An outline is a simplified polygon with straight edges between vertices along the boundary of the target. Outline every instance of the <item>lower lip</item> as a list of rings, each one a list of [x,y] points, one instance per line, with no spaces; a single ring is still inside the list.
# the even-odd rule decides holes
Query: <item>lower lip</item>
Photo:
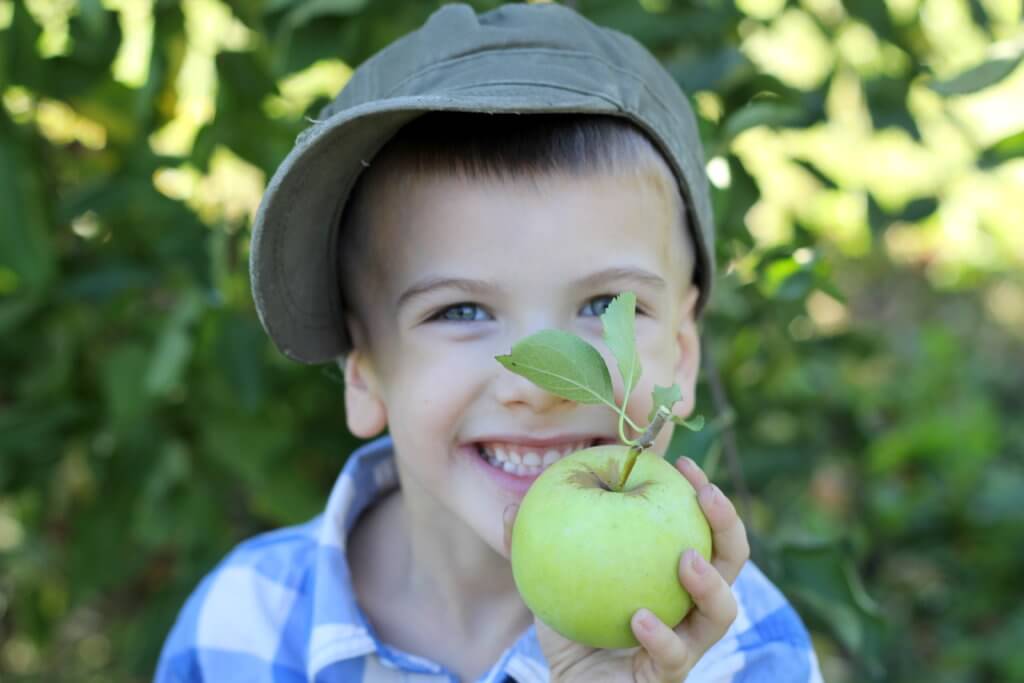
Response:
[[[474,462],[501,488],[520,498],[525,495],[532,483],[539,477],[540,473],[532,475],[517,475],[493,466],[480,455],[475,445],[463,447],[465,451]]]

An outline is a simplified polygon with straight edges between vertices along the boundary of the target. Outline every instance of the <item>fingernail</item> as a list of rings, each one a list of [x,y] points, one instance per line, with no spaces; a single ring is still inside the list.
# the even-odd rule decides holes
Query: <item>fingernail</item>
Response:
[[[643,608],[637,611],[637,626],[644,632],[649,633],[653,631],[655,625],[654,616],[650,611],[645,608]]]
[[[689,555],[688,560],[693,571],[698,575],[704,575],[707,571],[709,567],[708,563],[693,549],[686,551]]]

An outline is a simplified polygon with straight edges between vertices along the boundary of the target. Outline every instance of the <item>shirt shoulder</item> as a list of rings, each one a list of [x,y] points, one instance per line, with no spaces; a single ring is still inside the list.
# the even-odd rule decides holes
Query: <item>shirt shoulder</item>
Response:
[[[737,618],[723,638],[708,651],[689,676],[688,681],[728,681],[732,683],[821,683],[822,679],[818,662],[807,630],[798,614],[782,593],[761,571],[753,562],[749,561],[740,572],[732,588],[738,607]]]
[[[315,564],[318,531],[321,521],[320,515],[304,524],[263,533],[240,543],[212,570],[202,579],[185,602],[162,649],[155,678],[156,683],[170,683],[227,680],[290,680],[287,676],[292,672],[300,681],[305,679],[305,649],[311,622],[310,578]]]
[[[156,683],[197,683],[241,680],[286,683],[305,680],[326,664],[372,650],[352,588],[345,553],[346,539],[361,512],[397,483],[390,436],[372,440],[350,454],[329,495],[324,512],[305,523],[260,534],[238,544],[199,583],[181,609],[163,647],[157,666]],[[361,666],[356,659],[344,665]]]

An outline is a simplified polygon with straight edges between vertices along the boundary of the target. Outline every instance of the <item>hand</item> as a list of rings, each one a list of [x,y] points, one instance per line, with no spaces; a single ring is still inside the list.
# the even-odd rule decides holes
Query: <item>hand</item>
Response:
[[[675,465],[695,488],[701,506],[712,530],[713,553],[710,565],[692,549],[682,553],[679,566],[679,580],[694,600],[694,608],[680,624],[670,627],[646,610],[638,610],[632,619],[631,628],[641,647],[619,650],[604,650],[587,647],[565,638],[535,618],[538,641],[550,667],[552,683],[623,681],[638,683],[681,683],[705,652],[724,635],[736,617],[737,605],[730,586],[749,557],[749,544],[744,526],[731,503],[691,459],[680,457]],[[505,510],[504,523],[506,555],[510,549],[513,523],[519,506],[513,505]]]

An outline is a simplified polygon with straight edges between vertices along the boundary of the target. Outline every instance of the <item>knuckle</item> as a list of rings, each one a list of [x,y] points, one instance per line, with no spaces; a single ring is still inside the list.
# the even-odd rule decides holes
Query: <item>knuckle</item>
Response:
[[[681,681],[688,670],[688,657],[684,647],[677,646],[663,658],[659,668],[667,674],[666,680],[677,681]]]
[[[723,626],[723,632],[729,628],[736,619],[738,615],[738,606],[730,591],[728,595],[728,599],[723,606],[722,614]]]
[[[728,585],[716,569],[709,569],[705,575],[699,576],[692,586],[688,588],[692,598],[699,603],[712,603],[716,598],[716,594],[723,592],[731,595],[731,591]]]
[[[694,601],[699,604],[707,602],[709,597],[714,593],[716,587],[713,582],[705,580],[700,580],[695,582],[693,586],[688,586],[687,589]]]

